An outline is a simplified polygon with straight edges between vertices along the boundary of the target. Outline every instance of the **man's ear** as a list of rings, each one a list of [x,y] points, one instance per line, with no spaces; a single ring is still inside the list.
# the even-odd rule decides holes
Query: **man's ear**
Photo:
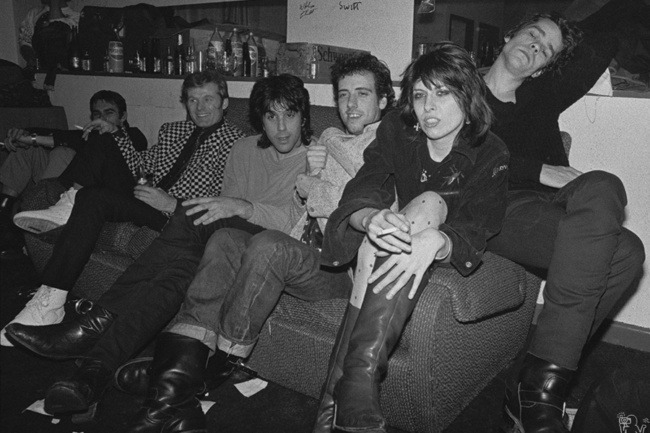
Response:
[[[379,101],[379,105],[378,103],[380,110],[384,111],[383,110],[387,107],[388,100],[387,102],[387,97],[383,96]]]
[[[127,112],[128,111],[124,111],[120,119],[121,123],[121,125],[119,126],[125,125],[123,124],[127,122],[128,119]]]
[[[226,110],[228,108],[229,102],[229,98],[223,98],[221,110]]]
[[[507,43],[508,43],[511,38],[510,36],[505,36],[504,38],[504,42]]]

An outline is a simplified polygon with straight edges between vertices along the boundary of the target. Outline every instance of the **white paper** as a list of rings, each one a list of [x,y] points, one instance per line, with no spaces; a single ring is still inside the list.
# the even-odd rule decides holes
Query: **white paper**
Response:
[[[613,96],[613,90],[611,82],[611,77],[610,72],[608,67],[591,89],[586,93],[596,95]]]
[[[255,378],[248,381],[236,384],[234,385],[244,397],[249,397],[257,393],[265,388],[269,383],[259,378]]]
[[[209,410],[215,403],[214,401],[204,400],[200,400],[202,410],[204,414],[208,414],[207,413]]]

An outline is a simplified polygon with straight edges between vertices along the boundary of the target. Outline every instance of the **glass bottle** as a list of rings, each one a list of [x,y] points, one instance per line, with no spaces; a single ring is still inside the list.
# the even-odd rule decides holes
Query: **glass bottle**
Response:
[[[92,71],[92,63],[90,55],[88,50],[84,50],[81,59],[81,68],[83,71],[88,72]]]
[[[218,69],[218,65],[222,64],[222,58],[224,54],[224,42],[216,25],[214,31],[209,41],[206,56],[207,54],[207,69]]]
[[[184,71],[189,74],[193,73],[197,71],[196,59],[193,44],[190,43],[187,48],[187,54],[185,60],[185,66]]]
[[[249,60],[250,62],[250,77],[258,77],[259,62],[259,58],[258,47],[256,43],[255,38],[252,32],[250,32],[247,40]]]
[[[264,77],[268,76],[268,69],[266,51],[263,42],[263,38],[260,37],[256,43],[258,51],[258,77]],[[266,68],[266,73],[264,72]]]
[[[73,27],[71,35],[71,40],[68,47],[68,55],[69,65],[72,70],[81,70],[81,56],[79,44],[78,39],[78,31],[76,27]]]
[[[151,70],[154,74],[158,74],[162,73],[162,65],[160,49],[160,44],[159,39],[153,39],[151,45],[152,68]]]
[[[183,46],[183,38],[182,34],[177,34],[177,42],[176,49],[174,57],[174,70],[177,75],[183,75],[185,71],[184,72],[185,64],[185,58]]]
[[[248,44],[248,40],[247,40],[243,42],[242,54],[243,52],[243,75],[241,76],[247,77],[251,77],[251,61],[249,48]]]
[[[167,46],[166,51],[166,55],[164,67],[164,72],[163,70],[164,75],[174,75],[175,73],[175,65],[174,58],[172,55],[170,46]]]
[[[233,76],[239,77],[243,76],[244,69],[243,60],[243,43],[240,36],[237,28],[234,28],[231,37],[231,45],[233,61],[233,65],[232,69],[233,73]]]
[[[310,59],[309,60],[309,78],[312,79],[316,79],[316,78],[318,74],[318,61],[316,55],[316,46],[313,46],[312,54]]]

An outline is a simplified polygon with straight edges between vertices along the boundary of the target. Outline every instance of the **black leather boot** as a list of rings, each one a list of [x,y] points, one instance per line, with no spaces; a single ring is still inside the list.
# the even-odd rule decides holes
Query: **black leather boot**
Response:
[[[110,381],[111,376],[111,372],[100,360],[94,359],[84,359],[79,361],[79,367],[69,379],[56,382],[48,389],[44,403],[45,411],[52,414],[75,412],[82,412],[86,411],[86,418],[93,418],[96,411],[97,404],[104,392]]]
[[[54,359],[69,359],[82,358],[96,343],[113,322],[116,316],[107,310],[98,305],[82,300],[76,304],[75,308],[79,314],[74,320],[54,325],[40,326],[31,326],[13,323],[6,327],[7,334],[11,339],[41,356]]]
[[[118,368],[114,376],[114,384],[117,389],[126,393],[141,396],[146,396],[147,391],[150,378],[150,369],[153,359],[152,357],[141,357],[130,360]],[[238,368],[240,358],[232,355],[227,354],[221,350],[217,350],[214,355],[209,358],[206,369],[205,376],[205,389],[199,393],[212,390],[218,387],[229,378],[234,371]]]
[[[150,368],[151,377],[147,397],[143,405],[130,422],[126,431],[130,433],[207,433],[205,416],[202,411],[200,403],[195,395],[204,389],[204,375],[206,363],[209,353],[209,348],[198,340],[177,334],[164,332],[160,336],[157,342],[153,361]]]
[[[425,274],[414,298],[409,300],[408,295],[413,279],[390,300],[386,299],[386,294],[392,285],[387,286],[380,294],[373,294],[372,289],[378,282],[369,285],[358,317],[350,338],[348,351],[343,364],[343,373],[334,389],[335,414],[334,429],[347,432],[386,433],[386,424],[382,414],[379,399],[379,385],[388,368],[388,356],[394,348],[411,314],[422,291],[428,282],[431,273],[429,269]],[[378,259],[374,268],[379,267],[384,259]]]
[[[4,260],[12,260],[23,256],[22,249],[24,245],[23,235],[20,229],[14,225],[12,220],[13,212],[13,208],[16,198],[5,194],[0,194],[0,258]]]
[[[568,390],[568,386],[573,376],[573,371],[548,362],[529,353],[525,357],[516,390],[506,390],[506,403],[505,407],[506,413],[514,424],[514,430],[523,433],[569,433],[563,422],[565,411],[565,402]]]
[[[343,364],[348,348],[349,340],[360,310],[352,305],[348,304],[344,317],[339,329],[333,349],[329,360],[328,371],[322,391],[315,424],[313,429],[313,433],[329,433],[332,431],[334,416],[334,401],[333,394],[334,388],[343,373]]]

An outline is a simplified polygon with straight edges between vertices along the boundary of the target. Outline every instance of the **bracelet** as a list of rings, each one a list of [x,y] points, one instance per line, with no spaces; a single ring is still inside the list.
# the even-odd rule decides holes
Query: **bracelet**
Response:
[[[452,243],[451,240],[447,234],[441,231],[439,232],[446,238],[448,245],[448,247],[446,253],[441,257],[436,257],[436,260],[441,261],[445,260],[450,255],[452,247]]]
[[[34,146],[38,145],[37,144],[37,140],[36,142],[37,135],[36,133],[32,133],[31,136],[31,144]]]

